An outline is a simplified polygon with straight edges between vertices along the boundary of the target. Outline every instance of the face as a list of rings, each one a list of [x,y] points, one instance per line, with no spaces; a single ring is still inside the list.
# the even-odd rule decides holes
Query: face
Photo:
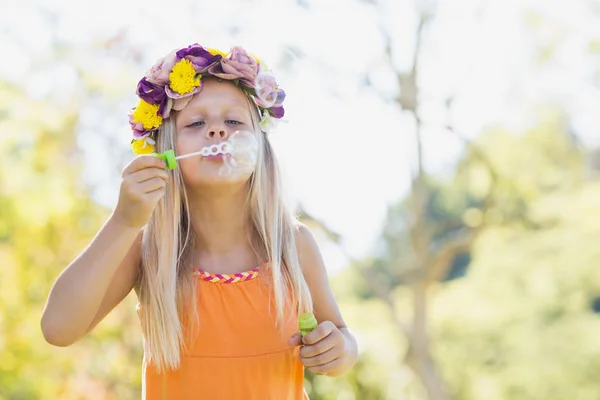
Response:
[[[203,90],[191,100],[184,109],[177,113],[175,123],[176,127],[175,142],[177,156],[199,151],[206,146],[215,145],[227,141],[236,130],[243,130],[253,132],[251,115],[248,100],[241,90],[230,82],[213,79],[205,79],[203,83]],[[251,175],[251,171],[245,171],[241,172],[234,170],[228,174],[223,174],[228,155],[196,156],[179,160],[179,164],[184,180],[188,186],[196,187],[216,185],[245,183]]]

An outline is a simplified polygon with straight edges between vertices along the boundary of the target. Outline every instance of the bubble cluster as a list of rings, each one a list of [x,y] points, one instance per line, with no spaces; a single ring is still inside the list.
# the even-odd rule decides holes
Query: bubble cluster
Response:
[[[274,106],[278,100],[278,95],[277,84],[274,76],[271,72],[265,71],[261,71],[257,76],[255,82],[255,90],[256,96],[260,105],[266,108],[269,108]]]
[[[235,131],[229,138],[227,142],[223,142],[215,146],[220,146],[220,154],[229,155],[223,158],[223,164],[219,170],[219,175],[227,177],[237,177],[246,176],[252,173],[256,165],[258,154],[258,143],[254,133],[247,131]],[[213,145],[211,151],[215,151]]]

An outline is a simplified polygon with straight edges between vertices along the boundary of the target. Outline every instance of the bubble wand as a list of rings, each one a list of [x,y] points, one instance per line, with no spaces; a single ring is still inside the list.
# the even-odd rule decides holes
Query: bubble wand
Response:
[[[222,175],[231,175],[234,170],[240,173],[247,171],[252,171],[257,161],[258,148],[258,144],[253,134],[246,131],[236,131],[231,136],[228,141],[206,146],[199,151],[177,156],[172,149],[167,150],[162,153],[153,153],[153,155],[164,160],[170,170],[176,169],[178,165],[178,160],[195,156],[205,156],[227,155],[231,156],[223,159],[224,164],[218,172]]]
[[[300,332],[302,337],[306,336],[306,335],[314,330],[318,325],[318,323],[313,313],[307,312],[299,315],[298,322]]]
[[[171,148],[162,153],[153,153],[153,155],[166,161],[168,169],[175,169],[178,165],[177,160],[200,155],[205,156],[224,154],[222,155],[232,154],[231,149],[231,145],[227,142],[222,142],[217,145],[213,145],[205,147],[199,151],[178,156],[175,156],[174,152]]]

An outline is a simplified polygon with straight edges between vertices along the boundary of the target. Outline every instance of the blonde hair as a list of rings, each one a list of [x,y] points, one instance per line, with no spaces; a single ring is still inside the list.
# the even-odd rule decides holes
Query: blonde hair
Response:
[[[182,175],[180,169],[170,170],[170,181],[166,195],[160,200],[149,222],[144,229],[140,273],[136,288],[139,300],[138,309],[144,341],[144,359],[162,373],[167,369],[176,369],[180,366],[181,352],[186,350],[196,336],[199,320],[197,301],[197,278],[192,272],[194,241],[188,200]],[[260,260],[268,260],[268,269],[277,313],[276,323],[282,328],[285,321],[285,315],[294,315],[284,310],[288,307],[294,307],[297,312],[312,311],[312,298],[300,267],[295,239],[297,222],[286,203],[278,164],[267,135],[260,130],[258,109],[248,97],[253,126],[259,145],[257,165],[248,182],[246,208],[251,234],[251,243]],[[173,115],[160,127],[157,143],[157,152],[175,148],[175,119]]]

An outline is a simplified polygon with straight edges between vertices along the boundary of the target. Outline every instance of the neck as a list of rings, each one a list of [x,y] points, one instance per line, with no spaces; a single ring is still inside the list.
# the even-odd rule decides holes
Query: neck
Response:
[[[196,244],[196,250],[201,254],[212,256],[226,255],[244,249],[251,248],[249,226],[245,204],[247,192],[246,185],[229,187],[207,188],[194,192],[188,193],[191,223],[194,233]]]

